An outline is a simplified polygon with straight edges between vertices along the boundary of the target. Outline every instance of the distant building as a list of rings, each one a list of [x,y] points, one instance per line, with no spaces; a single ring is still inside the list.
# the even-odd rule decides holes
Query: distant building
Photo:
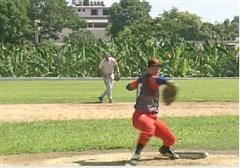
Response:
[[[71,5],[72,7],[75,11],[76,15],[77,15],[83,19],[88,23],[88,28],[106,28],[108,23],[109,11],[109,7],[106,7],[104,3],[104,1],[78,0],[72,0],[72,4]]]
[[[107,34],[106,30],[105,30],[108,24],[109,10],[110,7],[105,6],[104,1],[82,0],[72,0],[71,4],[70,5],[74,10],[76,15],[87,22],[87,24],[88,24],[86,29],[90,31],[97,38],[99,38],[105,41],[110,41],[110,37]],[[64,37],[66,37],[73,32],[72,31],[72,30],[68,28],[64,28],[59,35],[59,40],[55,41],[58,45],[62,45]]]
[[[99,1],[87,0],[72,0],[71,5],[71,6],[74,10],[77,16],[79,16],[79,17],[87,22],[87,29],[91,31],[94,35],[96,38],[100,38],[105,41],[109,41],[110,39],[110,37],[106,35],[106,30],[105,30],[108,24],[109,10],[110,7],[105,6],[104,2],[103,0]]]

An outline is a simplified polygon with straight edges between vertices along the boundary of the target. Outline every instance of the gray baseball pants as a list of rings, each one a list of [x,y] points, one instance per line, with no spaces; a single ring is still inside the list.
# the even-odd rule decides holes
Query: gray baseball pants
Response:
[[[104,98],[106,96],[108,96],[109,100],[112,99],[112,91],[114,80],[114,75],[113,74],[111,75],[105,75],[103,78],[106,88],[102,95],[100,96]]]

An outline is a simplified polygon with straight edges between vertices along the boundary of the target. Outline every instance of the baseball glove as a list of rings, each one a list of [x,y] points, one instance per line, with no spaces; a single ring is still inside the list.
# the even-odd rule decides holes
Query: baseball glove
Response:
[[[163,88],[162,94],[163,102],[167,105],[169,105],[175,100],[177,92],[177,87],[172,83],[168,82],[168,83],[164,89]]]
[[[121,78],[120,73],[117,73],[114,78],[115,81],[119,81]]]

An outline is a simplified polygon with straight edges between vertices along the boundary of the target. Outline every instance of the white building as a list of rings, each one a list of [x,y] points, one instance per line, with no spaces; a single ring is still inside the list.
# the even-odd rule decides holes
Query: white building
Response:
[[[109,12],[109,8],[111,7],[106,7],[103,1],[83,0],[72,0],[71,5],[70,3],[71,6],[74,10],[76,14],[77,15],[87,22],[88,24],[86,29],[91,31],[92,34],[97,38],[99,38],[105,41],[110,41],[110,37],[107,34],[106,29],[108,22]],[[72,30],[68,28],[64,28],[60,34],[59,32],[59,39],[57,42],[57,43],[62,44],[63,39],[73,32],[72,31]]]
[[[107,27],[109,12],[109,7],[106,7],[103,1],[84,0],[72,0],[72,4],[71,5],[72,7],[75,11],[76,15],[77,15],[83,19],[88,23],[88,28],[105,28]]]

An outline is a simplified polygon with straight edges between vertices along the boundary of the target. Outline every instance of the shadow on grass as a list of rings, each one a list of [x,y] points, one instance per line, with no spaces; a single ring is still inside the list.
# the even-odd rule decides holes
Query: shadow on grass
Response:
[[[95,102],[82,102],[79,104],[102,104],[98,101],[93,101]]]

